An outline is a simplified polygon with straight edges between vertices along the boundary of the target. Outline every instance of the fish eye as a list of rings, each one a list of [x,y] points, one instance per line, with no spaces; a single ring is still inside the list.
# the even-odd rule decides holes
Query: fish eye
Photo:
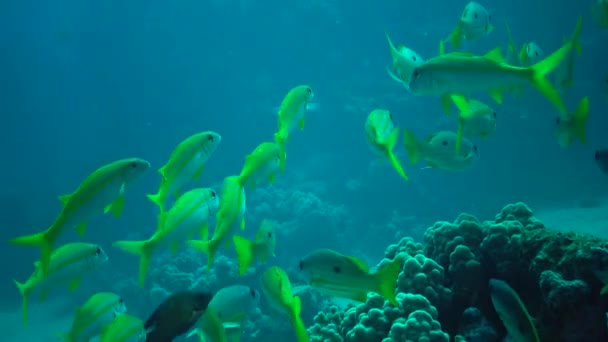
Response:
[[[119,304],[123,304],[124,302],[124,301],[121,297],[119,300]]]
[[[419,77],[420,74],[418,70],[416,68],[413,73],[413,77]]]
[[[478,17],[478,13],[475,12],[474,14],[474,18],[477,19]]]
[[[558,123],[558,126],[561,122],[561,120],[558,116],[555,121],[557,125]]]
[[[303,270],[303,264],[302,260],[300,260],[299,265],[299,269],[302,270]]]
[[[539,54],[537,50],[535,53],[535,56],[537,56],[537,58]]]
[[[493,117],[496,118],[497,116],[496,112],[493,112]]]
[[[272,238],[272,233],[271,232],[267,232],[269,233],[267,234],[269,238]]]
[[[207,137],[208,141],[213,141],[214,139],[213,135],[211,134],[210,133]]]
[[[137,163],[135,162],[131,162],[130,164],[131,168],[136,168],[137,167]]]
[[[447,146],[448,144],[448,142],[444,140],[443,142],[442,140],[442,144],[443,146]]]
[[[307,87],[306,90],[307,94],[311,95],[312,93],[312,89],[309,87]]]
[[[211,197],[214,198],[217,196],[215,191],[213,190],[211,190]]]
[[[417,60],[416,56],[412,56],[412,59],[415,63]]]
[[[339,266],[334,266],[333,269],[334,273],[341,273],[341,270]]]
[[[255,290],[251,287],[249,287],[250,293],[251,296],[255,298],[256,294]]]
[[[101,255],[101,248],[98,247],[96,250],[96,255]]]
[[[477,152],[478,150],[477,146],[475,145],[473,145],[473,148],[474,152]]]
[[[388,114],[389,116],[389,118],[392,122],[393,120],[393,116],[391,112],[389,112]]]

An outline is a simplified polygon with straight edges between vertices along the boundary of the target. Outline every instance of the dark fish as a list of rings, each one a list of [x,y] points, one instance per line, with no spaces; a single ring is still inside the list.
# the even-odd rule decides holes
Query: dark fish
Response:
[[[166,300],[162,302],[146,321],[144,327],[148,332],[146,338],[146,342],[170,342],[174,339],[190,330],[198,320],[204,312],[212,298],[212,294],[206,292],[182,291],[170,295]]]
[[[608,148],[596,150],[594,158],[600,169],[603,173],[608,175]]]

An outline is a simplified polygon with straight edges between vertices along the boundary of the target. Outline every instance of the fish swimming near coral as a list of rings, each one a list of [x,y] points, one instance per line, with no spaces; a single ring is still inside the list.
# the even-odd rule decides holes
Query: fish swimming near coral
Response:
[[[489,284],[491,299],[495,309],[504,325],[512,341],[523,342],[541,342],[532,318],[517,293],[504,281],[497,279],[490,279]]]
[[[187,332],[192,328],[205,311],[212,298],[211,294],[207,292],[187,291],[182,291],[171,295],[163,301],[145,322],[144,327],[147,331],[146,342],[169,342]]]

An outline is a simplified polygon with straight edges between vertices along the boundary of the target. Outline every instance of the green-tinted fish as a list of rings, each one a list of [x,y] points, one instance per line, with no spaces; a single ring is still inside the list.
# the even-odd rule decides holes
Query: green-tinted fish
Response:
[[[593,4],[591,10],[594,20],[599,27],[603,29],[608,28],[608,0],[593,0]]]
[[[30,296],[34,291],[38,291],[40,295],[39,300],[41,303],[45,299],[50,291],[56,288],[66,286],[72,291],[76,289],[80,284],[84,275],[98,269],[107,262],[108,258],[104,250],[98,244],[84,243],[79,242],[75,243],[69,243],[61,246],[52,252],[46,275],[43,274],[40,262],[34,263],[35,270],[24,284],[14,281],[22,297],[22,304],[24,325],[27,324],[27,310],[28,300]]]
[[[250,241],[243,237],[238,235],[233,235],[233,240],[238,259],[240,276],[242,276],[251,265],[257,257],[261,262],[265,262],[270,256],[275,256],[274,252],[276,245],[275,223],[266,219],[262,221],[260,228],[257,233],[254,241]]]
[[[544,54],[543,50],[534,42],[528,42],[523,44],[519,54],[519,58],[521,65],[526,66],[536,63],[543,58]]]
[[[447,39],[451,42],[453,48],[459,48],[463,40],[472,41],[488,35],[495,28],[490,24],[491,16],[489,13],[481,4],[471,1],[466,5],[460,18],[457,26]]]
[[[576,55],[582,55],[582,45],[579,39],[580,34],[582,27],[582,15],[578,19],[576,28],[571,38],[570,38],[573,44],[573,48],[564,60],[556,70],[554,78],[556,84],[564,90],[565,90],[573,86],[574,82],[574,70]],[[566,42],[568,38],[564,38],[564,42]]]
[[[489,284],[491,299],[495,309],[503,323],[507,331],[509,336],[513,341],[524,342],[540,342],[540,340],[532,319],[523,303],[515,291],[504,281],[496,279],[490,279]]]
[[[301,302],[300,297],[294,295],[291,283],[287,274],[284,270],[277,266],[272,266],[263,273],[262,280],[262,287],[266,298],[271,306],[275,309],[287,315],[290,319],[295,331],[298,342],[308,342],[309,340],[305,325],[300,316],[301,310]]]
[[[144,328],[144,322],[140,319],[134,316],[127,314],[123,314],[118,316],[108,325],[104,328],[100,338],[100,342],[142,342],[146,341],[146,331]]]
[[[152,255],[156,250],[164,248],[170,248],[173,255],[177,252],[181,241],[191,239],[199,233],[202,240],[206,240],[208,236],[208,220],[217,212],[219,205],[219,197],[213,189],[207,188],[196,188],[181,195],[169,211],[161,212],[158,221],[158,227],[155,233],[149,239],[142,241],[117,241],[112,245],[128,253],[139,255],[140,259],[139,274],[139,283],[142,288]]]
[[[275,140],[280,148],[280,154],[281,158],[280,163],[280,170],[284,172],[285,164],[285,145],[291,132],[295,128],[296,124],[300,129],[303,129],[305,124],[305,114],[309,109],[309,105],[314,98],[314,94],[312,88],[306,85],[300,85],[291,89],[284,98],[278,111],[278,129],[274,136]]]
[[[404,136],[405,146],[411,163],[416,164],[421,160],[425,160],[429,167],[453,171],[458,171],[466,169],[472,166],[475,161],[479,159],[477,148],[470,140],[463,138],[462,141],[460,151],[456,152],[457,133],[447,131],[441,131],[437,133],[429,135],[424,141],[419,141],[409,129],[404,129]]]
[[[79,342],[84,341],[88,342],[92,338],[101,334],[103,327],[111,323],[117,316],[126,312],[126,307],[122,298],[118,294],[107,292],[100,292],[91,296],[81,307],[77,309],[70,329],[67,333],[60,334],[64,341],[69,342]]]
[[[9,240],[14,244],[24,246],[33,246],[41,248],[41,256],[40,263],[43,274],[47,273],[50,257],[57,239],[68,229],[75,226],[80,235],[84,235],[87,223],[94,217],[111,211],[115,217],[119,217],[124,207],[126,188],[149,168],[150,164],[146,160],[135,158],[129,158],[116,161],[99,168],[87,177],[73,193],[64,195],[59,197],[63,205],[60,213],[51,226],[45,231],[31,235],[24,236]]]
[[[390,68],[387,67],[387,71],[390,77],[396,81],[404,85],[408,89],[409,82],[414,68],[424,63],[424,59],[414,51],[402,45],[397,48],[394,45],[389,35],[385,34],[388,42],[392,60],[392,64]]]
[[[242,186],[248,185],[252,188],[262,181],[267,180],[271,184],[275,181],[276,174],[279,169],[281,160],[285,160],[285,156],[281,156],[281,150],[277,144],[273,142],[263,142],[255,148],[255,150],[245,158],[245,163],[241,171],[239,176]]]
[[[208,258],[208,271],[212,264],[214,257],[222,242],[229,243],[228,239],[233,230],[236,225],[240,225],[241,229],[245,229],[245,222],[244,217],[246,209],[246,198],[244,189],[240,182],[239,176],[229,176],[224,179],[219,206],[216,216],[216,226],[212,237],[209,241],[193,240],[189,240],[188,243],[192,248],[199,250],[207,254]]]
[[[212,131],[205,131],[193,135],[180,142],[171,154],[167,163],[158,170],[161,176],[161,182],[157,193],[148,195],[149,199],[160,207],[162,213],[165,209],[165,201],[172,195],[177,198],[182,187],[191,181],[199,178],[203,171],[205,164],[217,148],[221,141],[221,135]]]
[[[483,103],[474,99],[468,100],[463,96],[459,95],[452,95],[451,98],[453,102],[459,110],[458,123],[458,128],[456,142],[456,152],[459,153],[460,151],[463,136],[466,136],[470,138],[478,136],[484,138],[488,137],[495,132],[496,126],[496,113],[494,109]]]
[[[522,85],[531,84],[537,89],[553,104],[559,109],[560,113],[565,113],[566,109],[558,91],[545,76],[555,69],[567,56],[573,45],[570,41],[553,53],[541,61],[529,67],[520,67],[507,64],[502,55],[499,47],[482,56],[477,56],[469,53],[455,52],[445,54],[429,59],[422,65],[414,69],[412,78],[409,86],[412,93],[419,95],[432,95],[444,97],[451,94],[466,94],[479,91],[487,91],[497,103],[502,103],[502,91],[507,90],[519,89]]]
[[[511,30],[507,19],[505,17],[505,26],[507,33],[508,42],[507,46],[507,50],[506,59],[507,63],[515,65],[515,64],[519,62],[518,54],[517,50],[516,45],[513,39]]]
[[[353,256],[347,256],[329,249],[320,249],[312,252],[300,260],[299,267],[307,279],[310,286],[327,295],[350,299],[356,301],[365,302],[369,292],[374,292],[379,294],[394,305],[398,306],[396,299],[396,290],[398,277],[402,266],[399,260],[395,259],[376,271],[371,272],[365,262]]]
[[[556,121],[556,134],[559,144],[563,147],[569,147],[576,137],[578,139],[584,144],[586,144],[586,127],[589,115],[589,101],[588,97],[584,97],[577,106],[574,112],[569,114],[564,117],[558,117]]]
[[[394,149],[397,142],[399,132],[397,128],[395,127],[392,114],[388,110],[380,109],[375,109],[369,114],[365,124],[365,132],[367,141],[374,151],[382,155],[387,158],[393,167],[401,177],[407,180],[409,179],[400,162],[394,153]]]

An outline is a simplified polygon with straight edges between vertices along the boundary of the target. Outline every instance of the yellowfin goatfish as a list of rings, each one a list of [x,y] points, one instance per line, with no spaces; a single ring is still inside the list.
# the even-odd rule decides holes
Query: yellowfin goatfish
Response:
[[[169,196],[172,195],[177,198],[182,187],[191,181],[199,178],[203,171],[205,164],[217,148],[221,141],[221,135],[212,131],[205,131],[193,135],[180,142],[171,154],[167,163],[157,171],[161,174],[161,182],[157,193],[148,195],[149,199],[160,207],[161,212],[165,210],[165,203]]]
[[[238,341],[242,333],[242,324],[247,318],[258,306],[260,296],[259,292],[248,286],[240,285],[232,285],[221,289],[214,295],[206,310],[212,310],[216,313],[219,320],[215,320],[213,316],[204,314],[197,323],[197,327],[190,332],[187,337],[198,335],[200,341],[205,341],[205,335],[209,336],[212,342],[216,342],[213,336],[218,335],[226,335],[234,338],[230,339]],[[216,326],[209,329],[210,324]]]
[[[239,177],[242,185],[248,185],[252,188],[262,181],[266,180],[271,184],[273,183],[280,166],[280,162],[286,158],[280,154],[283,153],[277,144],[273,142],[264,142],[259,144],[252,153],[246,156],[244,165],[240,173]]]
[[[212,237],[209,241],[195,240],[189,240],[188,245],[207,254],[208,258],[208,271],[210,270],[214,257],[222,242],[228,243],[228,238],[236,225],[240,225],[241,229],[245,229],[245,222],[244,218],[246,209],[246,198],[244,189],[241,184],[238,176],[229,176],[224,179],[219,206],[216,216],[216,226]]]
[[[347,256],[329,249],[320,249],[310,253],[300,260],[299,267],[307,279],[309,285],[327,295],[350,299],[361,302],[365,302],[369,292],[378,293],[391,303],[397,307],[396,294],[397,280],[402,266],[399,260],[395,259],[386,264],[381,268],[375,271],[370,271],[364,261],[352,256]]]
[[[306,328],[300,316],[301,310],[301,301],[299,296],[294,295],[291,283],[287,274],[284,270],[277,266],[272,266],[263,273],[262,280],[262,286],[265,297],[274,309],[287,315],[290,319],[293,325],[298,342],[308,342],[309,340]]]
[[[452,95],[451,98],[459,111],[458,122],[458,128],[455,148],[457,153],[459,153],[461,147],[463,135],[464,135],[470,138],[478,136],[484,138],[488,137],[495,132],[496,126],[496,113],[494,109],[483,103],[474,99],[468,100],[464,97],[460,95]]]
[[[534,42],[528,42],[523,44],[519,54],[519,58],[521,65],[526,66],[536,63],[543,58],[544,54],[543,50]]]
[[[488,91],[495,101],[502,103],[502,91],[516,89],[528,83],[533,85],[539,91],[553,104],[558,108],[561,113],[566,113],[566,108],[558,92],[545,76],[552,71],[565,59],[572,48],[573,44],[569,41],[554,53],[541,61],[529,67],[519,67],[510,65],[505,62],[499,47],[482,56],[477,56],[469,53],[455,52],[444,54],[430,59],[414,70],[410,84],[410,91],[417,95],[426,95],[445,96],[449,94],[466,94],[478,91]]]
[[[558,142],[562,147],[569,147],[575,138],[579,139],[584,144],[586,144],[586,127],[589,115],[589,102],[588,97],[584,97],[577,106],[574,112],[562,117],[558,117],[556,120],[556,134]]]
[[[285,146],[290,134],[296,125],[301,129],[303,129],[305,125],[305,113],[310,110],[309,106],[314,97],[313,91],[311,87],[306,85],[300,85],[291,89],[284,98],[278,111],[278,131],[273,135],[280,149],[280,154],[281,158],[280,163],[280,169],[283,173],[285,166]]]
[[[67,229],[75,226],[80,235],[84,235],[87,223],[96,216],[111,211],[115,217],[119,217],[124,207],[127,186],[146,171],[150,166],[148,161],[136,158],[129,158],[116,161],[99,168],[87,177],[73,193],[64,195],[59,197],[63,205],[60,213],[51,226],[45,231],[31,235],[23,236],[10,240],[10,243],[23,246],[33,246],[41,248],[41,257],[40,261],[41,271],[46,274],[55,242]]]
[[[579,37],[582,27],[582,16],[579,16],[577,23],[576,29],[571,38],[570,38],[573,44],[573,48],[564,60],[560,65],[555,71],[554,76],[554,80],[558,86],[565,90],[573,86],[574,82],[574,77],[575,55],[582,55],[582,45],[579,39]],[[565,43],[568,38],[564,38]]]
[[[233,235],[233,240],[238,259],[240,276],[242,276],[251,265],[257,257],[261,262],[265,262],[270,256],[275,256],[276,238],[275,227],[275,223],[266,219],[262,221],[262,222],[254,241],[250,241],[243,237],[238,235]]]
[[[108,258],[104,250],[98,244],[82,243],[79,242],[75,243],[69,243],[61,246],[52,252],[48,269],[46,275],[43,274],[40,262],[34,263],[35,270],[24,284],[14,281],[22,297],[22,305],[24,326],[27,322],[27,312],[28,298],[34,291],[38,291],[40,296],[38,301],[42,302],[47,296],[50,291],[58,287],[67,286],[72,291],[76,289],[80,284],[84,275],[98,269],[107,262]]]
[[[496,279],[490,279],[489,286],[492,303],[497,313],[505,327],[511,340],[524,342],[541,342],[532,319],[525,306],[515,291],[504,281]]]
[[[397,142],[399,132],[397,128],[395,127],[392,114],[388,110],[380,109],[374,109],[368,116],[365,125],[365,132],[368,143],[374,151],[386,157],[400,176],[408,181],[408,177],[403,168],[400,162],[394,153],[394,149]]]
[[[144,328],[144,322],[140,319],[134,316],[127,314],[122,314],[117,317],[108,325],[104,327],[100,338],[100,342],[142,342],[146,341],[146,331]]]
[[[390,77],[396,81],[404,85],[408,89],[411,76],[414,68],[424,63],[424,59],[414,51],[402,45],[398,48],[395,47],[389,35],[385,34],[388,42],[392,60],[392,64],[390,68],[387,67],[387,71]]]
[[[491,20],[491,16],[487,10],[479,3],[471,1],[465,7],[460,18],[457,26],[447,39],[451,42],[453,48],[459,48],[462,43],[463,39],[469,41],[476,40],[489,34],[494,29],[490,22]]]
[[[104,326],[108,325],[118,316],[126,312],[126,307],[122,298],[118,294],[107,292],[100,292],[91,296],[82,306],[77,309],[69,332],[60,334],[63,340],[67,342],[87,342],[96,336],[100,335]]]
[[[139,285],[143,287],[151,258],[154,252],[161,248],[170,248],[173,255],[177,252],[180,242],[192,238],[199,233],[202,240],[206,240],[208,236],[208,222],[211,217],[216,214],[219,206],[219,197],[213,189],[207,188],[196,188],[181,195],[169,211],[162,212],[159,216],[157,230],[149,239],[142,241],[117,241],[112,245],[128,253],[139,255],[140,259],[139,272]]]
[[[475,161],[479,159],[477,148],[470,140],[463,138],[462,141],[460,151],[456,152],[457,133],[447,131],[443,131],[430,135],[423,141],[419,141],[409,129],[404,129],[404,136],[405,146],[411,163],[416,164],[421,160],[425,161],[429,167],[445,170],[458,171],[466,169],[472,166]]]

